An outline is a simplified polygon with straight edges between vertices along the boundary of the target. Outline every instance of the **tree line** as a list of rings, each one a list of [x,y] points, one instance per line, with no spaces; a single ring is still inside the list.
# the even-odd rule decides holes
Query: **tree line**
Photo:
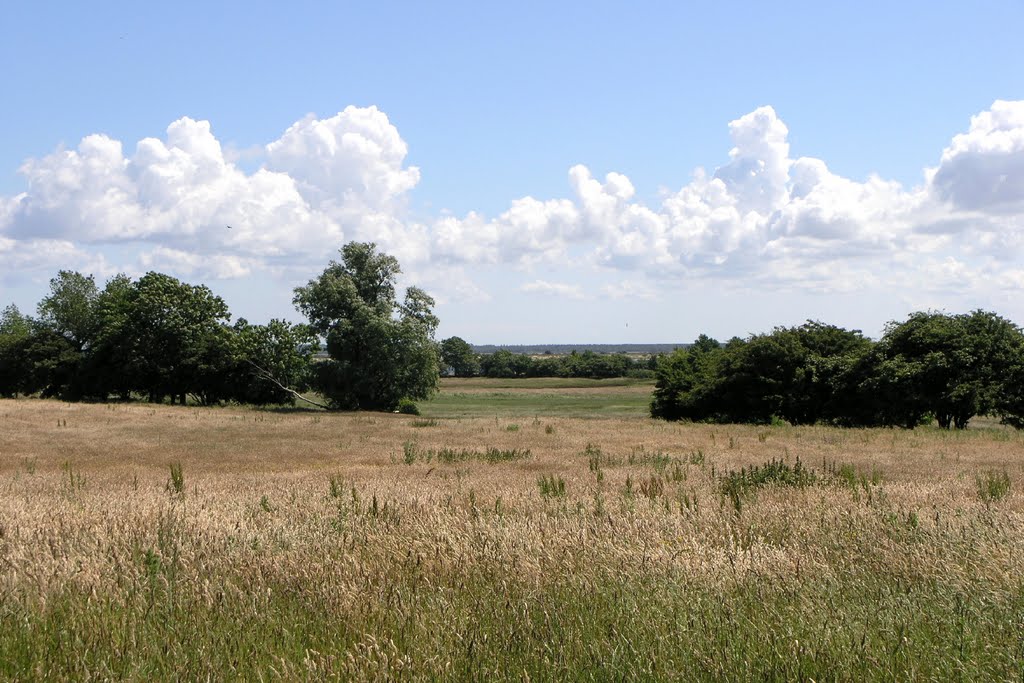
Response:
[[[1024,335],[1018,326],[994,313],[980,310],[965,314],[917,311],[904,321],[888,323],[881,339],[873,342],[859,332],[813,321],[797,327],[779,327],[768,333],[733,339],[724,344],[702,334],[693,345],[662,357],[658,362],[651,415],[660,419],[767,424],[780,419],[795,425],[821,423],[848,426],[895,426],[909,428],[935,420],[940,427],[964,429],[975,415],[992,415],[1017,428],[1024,428]]]
[[[294,291],[293,303],[309,322],[302,325],[274,319],[262,326],[232,319],[226,303],[203,285],[191,285],[166,274],[151,272],[137,279],[118,274],[100,287],[91,275],[60,270],[32,317],[10,305],[0,313],[0,396],[35,395],[73,400],[143,399],[184,404],[188,397],[204,406],[230,401],[257,405],[308,401],[328,408],[392,410],[404,402],[427,399],[436,389],[440,372],[465,377],[655,377],[656,383],[650,413],[659,419],[721,422],[814,424],[912,427],[934,419],[943,428],[964,428],[975,415],[994,415],[1013,427],[1024,428],[1024,334],[1018,326],[994,313],[979,310],[962,315],[923,311],[888,325],[877,343],[859,332],[814,321],[722,343],[703,335],[690,347],[647,358],[590,352],[535,357],[503,350],[481,356],[461,337],[434,342],[438,321],[431,296],[414,286],[398,299],[399,262],[370,243],[348,243],[322,273]],[[323,397],[324,404],[304,394],[310,389]],[[322,345],[328,357],[316,357]]]
[[[378,252],[374,243],[350,243],[343,246],[340,263],[332,261],[322,274],[295,290],[294,303],[310,323],[294,324],[279,319],[260,326],[239,318],[233,325],[227,304],[207,287],[187,284],[167,274],[151,272],[137,279],[118,274],[100,287],[92,276],[64,270],[50,281],[48,294],[39,302],[35,316],[26,315],[10,304],[0,315],[0,396],[37,395],[73,401],[143,398],[153,402],[185,403],[188,397],[206,406],[231,401],[256,405],[292,403],[297,399],[316,402],[302,394],[313,389],[325,398],[324,407],[347,409],[394,409],[402,399],[424,399],[436,388],[439,359],[433,336],[438,320],[432,313],[433,299],[413,286],[399,302],[394,285],[400,269],[396,258]],[[314,360],[323,342],[329,358]]]
[[[35,318],[24,314],[11,304],[0,314],[0,395],[33,394],[73,401],[141,396],[153,402],[185,402],[187,395],[206,406],[228,400],[256,404],[280,403],[292,400],[290,388],[305,389],[311,384],[310,360],[319,343],[310,327],[274,319],[265,325],[252,325],[243,318],[229,325],[230,314],[226,303],[204,286],[189,285],[169,275],[151,272],[135,280],[125,275],[114,276],[100,289],[93,276],[62,270],[50,282],[49,292],[38,305]]]
[[[553,377],[602,379],[616,377],[653,378],[656,365],[656,356],[638,357],[622,353],[597,353],[593,351],[574,352],[564,355],[548,354],[537,356],[500,349],[491,353],[477,354],[471,345],[460,337],[451,337],[440,342],[440,354],[445,373],[458,377],[522,378],[531,377]]]

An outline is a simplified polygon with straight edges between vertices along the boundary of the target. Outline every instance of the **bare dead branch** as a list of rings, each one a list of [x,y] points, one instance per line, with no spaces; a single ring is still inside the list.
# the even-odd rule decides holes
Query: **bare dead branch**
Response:
[[[271,382],[283,390],[289,393],[299,400],[330,411],[331,407],[308,398],[291,388],[286,386],[275,378],[271,373],[247,358],[246,362],[254,368],[257,372],[259,377]]]

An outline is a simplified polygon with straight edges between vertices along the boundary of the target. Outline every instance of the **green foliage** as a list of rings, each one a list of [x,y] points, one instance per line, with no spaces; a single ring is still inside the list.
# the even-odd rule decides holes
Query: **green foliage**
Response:
[[[1004,470],[998,471],[989,470],[982,475],[976,476],[976,484],[978,495],[981,501],[988,505],[1002,500],[1009,494],[1011,487],[1011,480],[1008,473]]]
[[[913,428],[928,414],[934,415],[940,427],[964,429],[974,415],[989,413],[1006,404],[1007,382],[1020,362],[1024,341],[1019,328],[996,314],[978,310],[969,314],[953,315],[932,312],[914,313],[903,323],[890,325],[876,350],[877,370],[864,382],[865,398],[874,397],[875,413],[867,424],[894,424]]]
[[[798,457],[793,466],[780,459],[773,459],[760,466],[730,470],[719,478],[719,491],[731,498],[741,497],[768,485],[803,488],[813,485],[817,480],[817,474],[805,467]]]
[[[655,372],[657,381],[651,406],[651,416],[669,420],[687,419],[697,421],[713,419],[716,406],[715,393],[720,364],[725,354],[719,342],[703,334],[689,348],[677,350],[670,354],[659,357]]]
[[[19,392],[23,394],[39,394],[45,398],[53,397],[78,398],[74,388],[77,374],[83,355],[64,337],[34,321],[29,334],[10,341],[3,352],[4,359],[2,373],[8,377],[4,393],[10,395]]]
[[[480,370],[480,363],[479,358],[470,344],[460,337],[455,336],[443,340],[440,344],[440,355],[442,366],[450,371],[450,374],[456,377],[471,377],[477,375]]]
[[[174,495],[180,496],[184,495],[185,482],[184,484],[183,465],[179,462],[169,464],[170,478],[167,487],[168,491]]]
[[[93,275],[86,276],[73,271],[61,270],[56,277],[50,280],[50,292],[38,305],[37,312],[40,323],[66,339],[81,351],[92,341],[97,331],[96,303],[99,293]]]
[[[474,449],[443,447],[439,449],[421,449],[413,442],[408,441],[403,444],[403,462],[409,466],[419,460],[429,463],[436,461],[442,464],[454,464],[473,460],[493,464],[510,462],[528,459],[532,457],[531,449],[504,449],[489,447],[482,451]]]
[[[420,415],[420,411],[417,405],[413,400],[406,398],[402,398],[399,402],[397,408],[398,413],[410,415]]]
[[[375,244],[351,242],[341,249],[341,263],[332,261],[320,276],[295,290],[294,304],[309,320],[314,331],[325,338],[330,360],[316,364],[316,386],[336,408],[392,410],[403,397],[413,400],[427,399],[436,389],[438,374],[438,351],[432,338],[438,322],[432,311],[433,299],[417,288],[410,286],[402,303],[396,299],[395,282],[401,268],[394,257],[377,252]]]
[[[94,393],[105,395],[111,391],[126,397],[132,392],[142,393],[155,403],[167,396],[174,402],[184,403],[187,395],[191,394],[204,404],[212,404],[227,397],[229,390],[228,376],[237,368],[232,333],[225,325],[229,315],[226,303],[206,287],[189,285],[165,274],[150,272],[134,283],[122,276],[114,278],[97,298],[97,318],[100,322],[89,370],[98,381],[92,383]]]
[[[253,325],[240,318],[233,327],[235,361],[230,375],[227,393],[232,399],[242,403],[258,405],[294,403],[295,397],[288,389],[299,391],[308,390],[312,380],[312,357],[319,347],[318,339],[312,329],[305,325],[295,325],[275,318],[265,325]]]
[[[550,475],[542,475],[537,481],[540,494],[543,498],[560,498],[565,496],[566,492],[566,487],[564,479],[560,476]]]
[[[1011,362],[999,387],[995,400],[996,405],[994,412],[1000,416],[1002,423],[1013,427],[1019,430],[1024,428],[1024,342],[1021,342],[1020,347],[1016,354],[1016,358]]]
[[[724,346],[704,336],[692,346],[660,359],[650,415],[663,419],[774,424],[782,420],[795,425],[821,422],[846,425],[915,427],[932,415],[942,428],[965,428],[974,415],[996,412],[1009,424],[1024,424],[1024,336],[1018,327],[992,313],[977,310],[969,314],[913,313],[904,323],[890,323],[882,340],[875,345],[857,332],[812,321],[795,328],[776,328],[772,333],[731,340]]]
[[[563,356],[547,356],[536,359],[526,354],[517,354],[505,349],[499,349],[493,353],[479,356],[479,374],[490,378],[552,377],[604,379],[620,377],[649,378],[653,376],[649,359],[636,359],[624,353],[597,353],[592,351],[576,352]]]
[[[31,333],[31,321],[19,311],[15,305],[11,304],[0,313],[0,397],[13,397],[21,390],[22,378],[21,346]]]

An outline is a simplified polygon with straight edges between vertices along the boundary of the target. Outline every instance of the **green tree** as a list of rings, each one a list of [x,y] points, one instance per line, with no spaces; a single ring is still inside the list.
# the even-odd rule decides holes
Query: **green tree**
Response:
[[[118,274],[107,281],[103,290],[97,295],[95,310],[97,332],[83,371],[86,383],[91,387],[91,394],[102,399],[113,394],[126,401],[139,383],[134,375],[133,349],[135,345],[131,322],[131,315],[136,293],[132,279],[124,274]]]
[[[236,358],[231,352],[232,335],[225,324],[229,318],[228,305],[205,286],[191,286],[165,274],[149,272],[125,290],[121,280],[110,286],[110,299],[101,303],[110,306],[113,328],[105,331],[104,341],[125,373],[133,390],[144,393],[155,403],[169,395],[172,402],[184,402],[187,394],[192,394],[203,403],[214,403],[224,398],[225,388],[224,373],[234,367]]]
[[[1010,425],[1017,429],[1024,429],[1024,343],[1018,352],[1018,356],[1006,376],[997,399],[996,411],[999,415],[1003,424]]]
[[[780,417],[794,424],[808,424],[820,421],[838,421],[846,405],[838,398],[844,395],[850,367],[871,348],[871,343],[857,331],[851,331],[814,321],[810,321],[798,327],[777,328],[768,334],[753,335],[747,339],[734,339],[724,346],[703,334],[689,349],[679,350],[658,360],[657,381],[651,408],[652,416],[661,418],[762,423]]]
[[[21,357],[24,342],[32,333],[32,321],[26,316],[21,313],[17,306],[10,304],[0,314],[0,397],[13,397],[19,392],[22,382],[23,362]]]
[[[456,377],[471,377],[479,373],[480,369],[479,359],[469,343],[456,335],[443,340],[440,344],[440,358],[443,366],[451,369],[452,374]]]
[[[318,387],[334,407],[346,409],[394,409],[402,398],[420,400],[428,397],[437,389],[439,354],[433,338],[438,322],[432,311],[434,300],[417,287],[408,287],[403,302],[396,299],[396,279],[401,270],[397,259],[377,251],[375,243],[351,242],[341,249],[341,262],[332,261],[320,276],[295,290],[294,304],[308,319],[313,329],[325,339],[330,360],[316,364]]]
[[[80,398],[74,389],[82,355],[68,339],[48,327],[37,322],[33,326],[30,335],[19,340],[12,348],[17,391],[26,394],[40,394],[43,398],[60,397],[70,400]]]
[[[50,293],[42,299],[38,306],[38,320],[69,341],[80,351],[85,349],[93,338],[97,330],[96,304],[99,294],[93,275],[86,276],[74,271],[61,270],[56,277],[50,280]]]
[[[816,321],[808,321],[801,326],[792,328],[777,328],[772,337],[792,337],[800,348],[788,358],[793,363],[787,370],[788,375],[783,387],[783,397],[779,415],[793,424],[812,424],[819,421],[841,422],[850,408],[849,401],[856,388],[848,384],[851,369],[872,349],[872,342],[858,330],[850,330]]]
[[[715,393],[718,380],[718,369],[725,352],[717,340],[702,334],[689,348],[676,348],[672,353],[659,356],[655,370],[656,384],[650,410],[652,417],[670,420],[685,419],[699,421],[714,419],[719,409]]]
[[[294,325],[282,320],[273,319],[266,325],[251,325],[244,319],[239,319],[233,327],[238,355],[237,367],[232,377],[230,395],[234,400],[244,403],[259,405],[278,403],[294,403],[295,393],[310,387],[312,355],[320,348],[315,334],[307,325]]]
[[[913,427],[929,414],[933,415],[941,427],[964,429],[973,416],[996,411],[1019,356],[1021,332],[1017,326],[994,313],[978,310],[968,314],[951,315],[935,312],[917,312],[901,323],[891,323],[878,346],[879,356],[876,374],[868,380],[869,392],[883,398],[879,422]]]

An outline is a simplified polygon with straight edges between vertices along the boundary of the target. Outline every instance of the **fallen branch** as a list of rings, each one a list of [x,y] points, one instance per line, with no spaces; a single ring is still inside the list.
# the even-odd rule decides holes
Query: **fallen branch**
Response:
[[[308,403],[326,410],[331,410],[331,407],[308,398],[304,396],[297,391],[291,388],[286,386],[275,378],[271,373],[247,358],[246,362],[256,369],[259,377],[271,382],[283,390],[289,393],[297,399]]]

